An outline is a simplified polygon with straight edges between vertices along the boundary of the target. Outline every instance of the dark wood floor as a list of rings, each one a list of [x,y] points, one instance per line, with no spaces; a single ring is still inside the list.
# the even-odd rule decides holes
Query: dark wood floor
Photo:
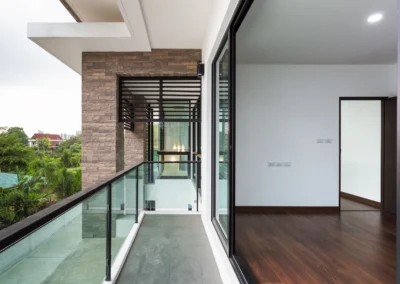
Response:
[[[351,200],[346,198],[341,197],[341,211],[379,211],[380,209],[364,204],[357,202]]]
[[[355,283],[366,284],[382,283],[387,284],[395,283],[395,219],[393,215],[387,215],[378,211],[349,211],[338,214],[303,215],[283,214],[260,215],[236,213],[236,252],[246,263],[254,278],[254,283],[280,283],[307,284],[336,283],[351,284]]]

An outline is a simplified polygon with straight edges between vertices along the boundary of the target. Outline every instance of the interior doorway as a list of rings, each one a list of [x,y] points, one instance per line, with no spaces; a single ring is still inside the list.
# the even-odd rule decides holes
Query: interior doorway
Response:
[[[339,149],[340,153],[339,184],[339,202],[341,211],[368,211],[381,210],[395,214],[396,202],[396,130],[397,98],[362,98],[340,98],[340,138]]]

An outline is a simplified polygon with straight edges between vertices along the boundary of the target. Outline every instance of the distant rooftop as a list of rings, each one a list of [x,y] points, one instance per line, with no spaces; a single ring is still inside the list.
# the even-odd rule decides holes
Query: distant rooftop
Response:
[[[36,133],[32,136],[31,140],[35,140],[44,139],[46,138],[50,140],[51,144],[52,147],[56,147],[63,139],[59,134],[52,134],[40,133]]]
[[[62,140],[62,137],[58,134],[51,134],[39,133],[35,133],[32,137],[31,139],[41,139],[48,138],[50,140]]]

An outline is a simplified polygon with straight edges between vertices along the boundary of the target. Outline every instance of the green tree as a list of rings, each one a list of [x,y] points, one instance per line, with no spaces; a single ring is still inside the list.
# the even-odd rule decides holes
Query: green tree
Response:
[[[66,149],[65,149],[62,154],[61,159],[61,161],[66,168],[68,168],[73,167],[72,156],[72,154],[70,150]]]
[[[32,156],[33,152],[31,148],[27,146],[22,143],[19,136],[15,133],[8,134],[7,132],[0,134],[0,172],[16,172],[20,170],[25,171]]]
[[[19,181],[17,185],[6,189],[0,188],[0,222],[2,227],[15,223],[46,207],[46,206],[50,199],[51,195],[42,191],[43,185],[43,179],[40,177],[28,177],[20,173],[18,175]]]
[[[19,127],[11,127],[7,129],[7,134],[16,134],[18,136],[21,143],[27,146],[29,146],[29,141],[28,137],[24,131],[23,128]]]
[[[59,144],[57,148],[57,152],[60,154],[66,149],[68,149],[72,151],[73,153],[72,148],[80,152],[81,148],[80,146],[81,144],[81,135],[76,135],[78,136],[71,137],[70,139],[63,141]]]
[[[52,173],[52,175],[49,180],[49,186],[56,195],[59,200],[61,200],[77,192],[81,189],[81,174],[80,169],[68,169],[64,167],[61,167]]]
[[[69,150],[73,153],[81,153],[81,143],[76,143],[72,144],[69,148]]]
[[[35,148],[38,152],[43,153],[51,149],[51,143],[49,139],[47,138],[42,138],[44,139],[40,139],[36,140],[35,144]]]
[[[59,163],[60,163],[58,159],[56,158],[44,155],[36,155],[36,156],[29,164],[29,173],[33,175],[43,177],[45,180],[47,185],[48,179],[52,177],[52,173],[57,170],[60,166]]]
[[[33,148],[26,146],[24,138],[22,128],[14,127],[9,129],[0,127],[0,171],[11,172],[17,173],[21,170],[28,173],[31,177],[20,174],[18,184],[12,188],[4,189],[0,189],[0,228],[9,225],[22,219],[46,207],[55,197],[55,200],[61,200],[81,190],[81,139],[79,135],[61,143],[56,151],[50,151],[51,142],[47,139],[38,140]]]
[[[76,153],[72,155],[72,157],[71,161],[74,168],[80,167],[81,165],[81,152],[77,153]]]
[[[56,156],[61,158],[63,162],[66,167],[71,168],[80,167],[81,163],[81,137],[82,136],[78,135],[60,143],[60,144],[57,148],[56,152]]]

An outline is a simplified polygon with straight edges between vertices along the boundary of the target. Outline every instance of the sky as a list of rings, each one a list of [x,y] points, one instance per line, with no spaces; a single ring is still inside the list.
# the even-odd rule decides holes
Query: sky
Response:
[[[74,22],[73,18],[58,0],[0,0],[0,126],[14,126],[23,127],[29,137],[39,130],[49,133],[59,134],[63,133],[72,134],[81,129],[81,76],[27,38],[27,22]]]

